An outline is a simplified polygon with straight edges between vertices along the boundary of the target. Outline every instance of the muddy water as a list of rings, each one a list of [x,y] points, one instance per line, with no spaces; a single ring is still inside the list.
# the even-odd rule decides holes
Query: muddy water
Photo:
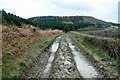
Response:
[[[43,74],[43,78],[47,78],[49,75],[52,65],[52,63],[55,57],[55,54],[57,50],[59,47],[59,41],[61,37],[58,37],[54,43],[52,45],[50,49],[51,54],[47,64],[46,69],[45,69]]]
[[[81,53],[77,51],[75,45],[74,45],[71,43],[69,43],[69,47],[70,47],[74,56],[75,62],[76,60],[77,68],[79,71],[80,75],[84,78],[98,78],[98,74],[94,67],[91,65]]]

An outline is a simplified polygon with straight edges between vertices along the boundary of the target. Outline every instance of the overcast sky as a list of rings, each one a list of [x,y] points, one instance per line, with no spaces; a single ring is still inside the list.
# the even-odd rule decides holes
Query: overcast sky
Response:
[[[77,15],[82,16],[80,15],[88,16],[92,16],[97,18],[100,19],[110,22],[118,22],[118,4],[119,0],[0,0],[0,9],[4,9],[5,11],[13,13],[19,16],[24,18],[28,18],[36,16],[49,16],[47,15],[52,16],[75,16]]]

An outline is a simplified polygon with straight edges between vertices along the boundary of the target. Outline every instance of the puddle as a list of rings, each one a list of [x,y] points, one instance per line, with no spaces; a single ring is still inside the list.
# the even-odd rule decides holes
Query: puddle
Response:
[[[72,45],[72,43],[69,43],[69,47],[70,47],[74,56],[75,62],[76,60],[77,68],[79,71],[80,75],[84,78],[98,78],[98,74],[94,67],[90,64],[82,54],[75,49],[75,45]]]
[[[64,65],[70,65],[72,63],[68,61],[67,62],[67,58],[64,62]]]
[[[51,47],[50,50],[51,53],[55,53],[57,50],[59,46],[59,39],[62,37],[58,37]]]
[[[49,59],[45,70],[44,71],[43,77],[46,78],[48,77],[52,66],[52,63],[55,57],[55,53],[59,47],[59,41],[61,37],[58,37],[52,45],[50,49],[51,54]]]

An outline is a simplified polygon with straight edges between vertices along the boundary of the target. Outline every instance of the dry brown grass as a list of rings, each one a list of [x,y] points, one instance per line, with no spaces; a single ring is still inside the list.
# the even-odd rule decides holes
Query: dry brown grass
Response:
[[[57,35],[61,33],[61,31],[57,30],[51,30],[51,29],[43,31],[44,30],[39,30],[34,27],[32,26],[25,26],[21,28],[17,28],[16,26],[11,26],[13,27],[8,28],[8,26],[2,26],[2,35],[3,39],[2,44],[3,44],[2,46],[3,62],[3,67],[7,65],[8,65],[8,67],[5,67],[3,71],[3,76],[6,77],[10,77],[14,76],[19,73],[19,68],[20,68],[18,63],[22,62],[28,65],[28,64],[31,60],[33,58],[37,57],[40,52],[38,52],[42,49],[44,49],[46,43],[47,44],[51,42],[49,41],[52,41],[56,34]],[[7,63],[9,59],[7,61],[7,57],[5,57],[9,55],[13,56],[15,57],[9,60],[11,60],[10,63]],[[8,70],[8,73],[6,73],[6,68],[8,68],[9,72]],[[15,69],[11,70],[9,70],[10,69],[12,68],[15,67]],[[34,33],[33,29],[35,28],[36,30]],[[15,66],[12,66],[13,65]]]
[[[3,45],[7,45],[8,46],[4,46],[2,47],[6,47],[8,48],[3,48],[3,51],[16,50],[18,49],[21,50],[22,53],[22,50],[30,46],[29,45],[29,44],[35,41],[40,40],[38,41],[42,40],[43,37],[53,34],[61,33],[61,31],[57,30],[51,30],[51,29],[43,31],[44,30],[38,30],[35,32],[32,31],[32,28],[28,28],[22,27],[24,28],[18,28],[14,27],[12,28],[8,28],[4,26],[3,27],[3,31],[2,29],[3,36],[2,34],[3,40]],[[19,47],[17,47],[18,44],[22,44],[26,44],[26,46],[24,45],[23,48],[23,49]],[[7,50],[4,50],[5,49]]]

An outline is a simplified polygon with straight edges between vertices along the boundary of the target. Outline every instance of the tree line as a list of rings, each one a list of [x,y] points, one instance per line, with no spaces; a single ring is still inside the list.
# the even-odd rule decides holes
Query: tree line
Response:
[[[28,24],[36,26],[35,25],[32,21],[31,21],[20,17],[10,13],[7,13],[7,12],[3,10],[1,11],[2,15],[2,24],[5,25],[12,25],[10,24],[15,25],[20,27],[22,24]]]
[[[97,23],[97,27],[96,24],[94,24],[87,22],[83,21],[83,17],[79,16],[73,16],[65,17],[67,16],[63,17],[55,16],[56,17],[51,16],[47,16],[35,17],[29,19],[25,19],[21,17],[15,15],[11,13],[7,13],[7,12],[3,10],[1,11],[2,15],[2,24],[7,25],[11,24],[19,26],[19,27],[23,24],[27,24],[31,25],[36,26],[42,29],[57,29],[62,30],[66,32],[67,31],[78,30],[80,28],[84,28],[93,26],[98,28],[102,27],[104,25],[98,24]],[[62,22],[74,22],[71,24],[66,24]],[[37,18],[37,20],[34,19]]]

